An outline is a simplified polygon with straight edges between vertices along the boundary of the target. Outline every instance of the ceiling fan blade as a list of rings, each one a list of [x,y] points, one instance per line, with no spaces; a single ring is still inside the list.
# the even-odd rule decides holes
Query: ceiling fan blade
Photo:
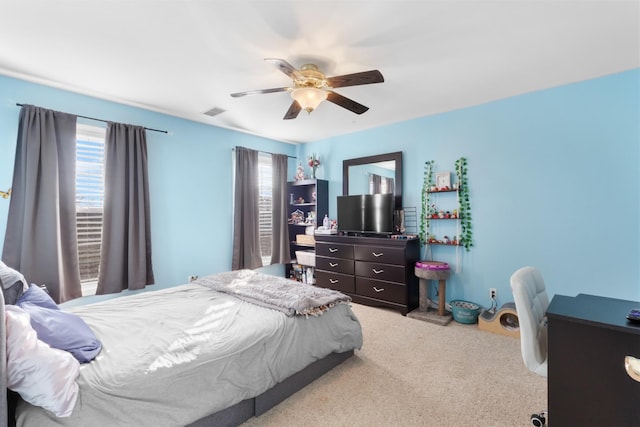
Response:
[[[335,88],[368,84],[385,82],[381,73],[377,70],[371,70],[357,73],[338,76],[327,78],[328,87]]]
[[[295,119],[298,115],[302,109],[299,103],[295,100],[294,100],[283,118],[284,120]]]
[[[273,63],[285,74],[294,80],[301,80],[305,79],[304,75],[298,70],[286,61],[287,60],[276,58],[265,58],[265,60]]]
[[[352,100],[341,95],[335,92],[327,91],[328,93],[327,100],[333,103],[353,112],[357,114],[362,114],[368,110],[369,108]]]
[[[231,96],[234,97],[241,97],[250,95],[263,94],[279,92],[285,92],[291,89],[292,88],[287,87],[283,87],[281,88],[275,88],[269,89],[255,90],[243,92],[236,93],[232,93]]]

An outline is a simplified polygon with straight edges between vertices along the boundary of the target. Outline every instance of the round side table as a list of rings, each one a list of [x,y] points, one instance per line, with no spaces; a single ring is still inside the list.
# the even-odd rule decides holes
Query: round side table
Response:
[[[419,311],[428,312],[428,280],[437,280],[439,285],[438,292],[438,316],[445,316],[446,290],[446,279],[448,279],[450,275],[450,271],[447,263],[445,263],[434,261],[421,261],[417,264],[424,266],[423,268],[416,266],[415,269],[415,274],[419,279]]]

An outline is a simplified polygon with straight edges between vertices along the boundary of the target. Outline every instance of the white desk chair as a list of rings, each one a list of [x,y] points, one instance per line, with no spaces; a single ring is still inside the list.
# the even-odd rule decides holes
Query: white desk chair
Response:
[[[536,374],[547,377],[547,335],[546,312],[549,302],[544,281],[539,271],[533,267],[528,266],[519,269],[512,275],[510,281],[519,322],[520,332],[520,339],[522,358],[526,367]],[[531,423],[535,426],[544,426],[546,411],[531,416]]]

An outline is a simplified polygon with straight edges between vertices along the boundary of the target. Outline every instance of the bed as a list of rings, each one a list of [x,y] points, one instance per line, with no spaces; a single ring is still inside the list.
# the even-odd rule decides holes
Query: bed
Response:
[[[349,298],[337,292],[295,283],[283,278],[243,270],[207,276],[193,283],[66,309],[86,322],[101,344],[101,350],[91,362],[81,364],[75,382],[78,388],[77,398],[70,416],[58,417],[41,407],[28,403],[12,392],[8,392],[9,405],[0,407],[0,423],[25,427],[106,425],[113,426],[236,426],[254,416],[258,416],[353,355],[362,345],[361,327],[349,304]],[[12,351],[10,337],[0,337],[1,360]],[[2,317],[13,315],[14,305],[1,305]],[[0,389],[6,392],[6,365],[2,364],[2,378],[5,383]],[[289,289],[309,295],[288,296]],[[6,333],[14,334],[7,324]]]

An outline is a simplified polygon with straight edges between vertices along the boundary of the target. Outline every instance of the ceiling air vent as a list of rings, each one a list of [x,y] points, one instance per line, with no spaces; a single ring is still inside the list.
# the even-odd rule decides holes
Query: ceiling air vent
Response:
[[[206,115],[212,117],[214,117],[226,111],[227,110],[225,110],[221,108],[215,107],[203,113]]]

